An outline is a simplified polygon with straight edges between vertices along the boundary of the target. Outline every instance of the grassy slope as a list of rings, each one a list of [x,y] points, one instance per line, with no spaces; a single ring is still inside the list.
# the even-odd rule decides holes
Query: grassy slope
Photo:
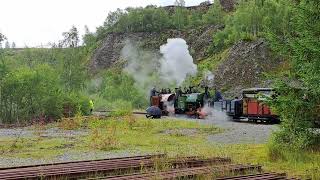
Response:
[[[88,135],[73,137],[42,137],[42,128],[38,127],[34,128],[34,136],[29,138],[21,138],[15,143],[16,139],[10,138],[1,138],[0,141],[0,157],[40,158],[45,158],[49,159],[67,152],[85,152],[92,151],[97,152],[101,151],[110,152],[124,151],[134,152],[157,153],[166,153],[172,156],[176,156],[197,155],[206,157],[219,156],[226,156],[230,157],[237,163],[256,163],[264,165],[266,170],[285,172],[292,176],[295,176],[312,177],[316,179],[320,177],[320,173],[316,170],[320,168],[320,152],[296,152],[298,153],[284,151],[282,158],[275,160],[269,158],[268,146],[266,144],[254,145],[220,145],[207,142],[206,137],[207,135],[221,132],[222,130],[213,126],[208,126],[202,125],[196,122],[191,122],[175,120],[149,120],[140,117],[137,119],[129,116],[120,118],[111,118],[104,120],[99,120],[91,119],[87,121],[76,119],[70,123],[51,124],[49,127],[59,127],[62,129],[74,129],[77,131],[82,131],[86,130],[90,133]]]

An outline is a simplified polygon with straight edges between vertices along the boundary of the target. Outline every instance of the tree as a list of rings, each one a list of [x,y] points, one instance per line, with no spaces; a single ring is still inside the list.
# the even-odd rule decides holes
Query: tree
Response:
[[[197,27],[203,24],[202,17],[203,13],[199,11],[192,10],[189,15],[188,18],[188,23],[189,27]]]
[[[125,13],[123,12],[124,11],[118,8],[116,11],[110,12],[109,12],[107,17],[105,21],[104,22],[104,27],[108,28],[112,28],[119,20]]]
[[[185,0],[175,0],[174,6],[175,4],[175,6],[184,7],[185,5]]]
[[[16,46],[15,42],[12,42],[11,48],[14,49],[16,48]]]
[[[188,21],[188,13],[187,9],[186,9],[181,5],[179,5],[176,9],[176,10],[173,16],[173,22],[175,26],[177,29],[181,29],[185,27],[186,25],[187,27]]]
[[[268,28],[268,39],[274,51],[282,54],[285,58],[290,60],[291,70],[287,72],[289,80],[285,80],[281,78],[277,78],[277,83],[275,86],[279,94],[273,106],[280,115],[282,120],[281,129],[275,136],[276,143],[293,147],[299,149],[305,148],[319,147],[319,134],[314,134],[311,130],[314,121],[319,120],[320,84],[320,44],[319,40],[320,14],[320,2],[317,0],[302,0],[288,6],[291,13],[286,24],[277,28]],[[293,86],[291,82],[298,85]],[[281,31],[280,27],[284,27]]]
[[[62,112],[61,92],[59,87],[58,76],[57,72],[53,69],[45,65],[37,67],[33,70],[26,68],[20,68],[16,71],[9,72],[9,75],[4,78],[1,84],[0,121],[3,123],[28,122],[35,120],[42,117],[48,117],[56,118],[61,116]]]
[[[2,48],[2,43],[5,39],[6,41],[6,37],[1,33],[0,34],[0,48]]]
[[[10,44],[9,41],[6,41],[5,44],[5,48],[8,49],[10,48]]]
[[[268,1],[258,0],[251,0],[247,1],[240,1],[236,11],[232,15],[225,18],[225,28],[222,30],[217,32],[214,37],[214,49],[220,50],[231,45],[240,40],[246,40],[250,41],[260,37],[265,37],[265,35],[268,31],[268,29],[275,29],[279,33],[283,33],[287,32],[289,28],[288,25],[290,14],[289,8],[291,3],[290,1],[280,0],[272,0]],[[211,16],[203,18],[209,20]]]
[[[86,24],[84,28],[85,30],[85,34],[83,36],[83,43],[86,47],[90,48],[95,46],[96,42],[96,37],[94,33],[90,32],[90,31],[87,25]]]
[[[75,26],[71,26],[73,27],[67,32],[63,32],[62,34],[64,38],[60,43],[60,46],[63,47],[72,47],[70,48],[78,47],[79,39],[79,33],[76,27]]]
[[[219,25],[224,24],[224,20],[226,15],[225,10],[224,12],[222,5],[221,7],[220,1],[215,1],[213,5],[208,11],[207,13],[203,15],[203,22],[206,24],[212,24]]]

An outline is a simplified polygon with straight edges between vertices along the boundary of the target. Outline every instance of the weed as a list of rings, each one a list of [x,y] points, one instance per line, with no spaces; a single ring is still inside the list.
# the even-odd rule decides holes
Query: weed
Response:
[[[33,125],[34,127],[33,135],[37,137],[38,140],[41,140],[43,132],[46,128],[44,123],[42,122],[38,122],[40,123],[37,123]]]
[[[118,140],[116,136],[116,127],[114,126],[106,129],[102,129],[96,128],[92,129],[90,134],[89,137],[89,141],[90,145],[93,149],[104,150],[106,151],[109,150],[119,149],[120,145]]]
[[[58,127],[64,130],[74,130],[79,129],[85,126],[85,118],[79,115],[74,116],[76,117],[70,118],[62,118],[58,123]]]

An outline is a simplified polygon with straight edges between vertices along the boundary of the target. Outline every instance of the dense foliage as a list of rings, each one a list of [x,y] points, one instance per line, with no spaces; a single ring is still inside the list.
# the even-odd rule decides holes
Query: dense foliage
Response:
[[[23,50],[7,49],[0,49],[0,123],[29,123],[33,121],[46,120],[53,120],[65,116],[72,116],[78,113],[88,115],[90,111],[89,108],[89,98],[83,95],[82,96],[87,77],[87,64],[89,53],[86,47],[78,47],[78,43],[79,39],[77,29],[74,27],[68,32],[63,33],[64,37],[59,46],[55,46],[50,49],[42,49],[26,48]]]
[[[136,87],[134,79],[128,75],[118,70],[110,70],[103,72],[101,76],[100,81],[93,85],[97,88],[91,88],[91,94],[98,94],[100,98],[106,102],[103,104],[104,108],[112,109],[116,109],[120,107],[128,107],[122,110],[128,109],[132,109],[132,107],[137,108],[144,109],[147,105],[147,95]],[[94,80],[97,81],[99,80]]]
[[[234,13],[230,15],[225,17],[225,28],[214,35],[214,44],[213,44],[215,51],[219,51],[241,40],[253,40],[258,38],[263,37],[271,30],[277,34],[277,35],[282,36],[286,34],[289,28],[289,24],[288,24],[291,13],[290,8],[292,4],[290,1],[281,0],[279,1],[273,0],[269,1],[261,0],[241,1],[237,7],[237,9]]]
[[[235,11],[229,14],[224,14],[221,19],[226,27],[214,34],[212,47],[210,47],[211,52],[218,55],[226,49],[241,40],[250,41],[260,38],[264,38],[269,44],[275,55],[279,56],[287,60],[290,65],[291,69],[272,76],[275,82],[274,86],[279,94],[276,100],[270,102],[276,112],[280,115],[282,122],[281,127],[281,131],[275,134],[274,141],[280,145],[287,145],[298,149],[311,147],[320,144],[320,137],[312,129],[316,121],[319,123],[320,103],[320,62],[320,45],[319,41],[320,33],[320,2],[313,0],[302,0],[297,2],[282,0],[272,0],[268,1],[262,0],[244,0],[239,2]]]
[[[275,104],[275,108],[280,114],[284,122],[282,126],[282,131],[276,135],[277,142],[301,148],[307,148],[320,145],[320,136],[311,129],[314,125],[315,122],[320,123],[319,117],[320,109],[320,51],[320,2],[316,0],[301,0],[300,2],[292,5],[291,14],[288,24],[289,27],[288,32],[281,36],[275,30],[271,29],[269,33],[270,40],[275,50],[290,59],[292,68],[288,74],[288,80],[286,81],[279,79],[276,87],[280,94],[280,95]]]
[[[110,12],[103,25],[97,29],[97,36],[99,40],[107,35],[107,33],[114,32],[120,33],[123,32],[157,32],[169,29],[177,29],[182,30],[188,28],[197,28],[198,26],[209,25],[219,25],[223,23],[223,16],[226,14],[223,10],[218,0],[213,7],[212,5],[208,11],[194,10],[189,10],[184,7],[184,3],[176,3],[176,6],[173,12],[172,12],[165,8],[159,8],[155,6],[148,6],[145,8],[128,8],[124,10],[118,9],[114,12]]]

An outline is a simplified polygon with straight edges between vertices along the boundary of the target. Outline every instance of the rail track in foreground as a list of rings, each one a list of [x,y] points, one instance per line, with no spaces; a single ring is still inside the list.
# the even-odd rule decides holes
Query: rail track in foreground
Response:
[[[3,168],[0,169],[0,180],[7,180],[32,179],[103,179],[119,180],[140,179],[176,179],[185,178],[189,179],[205,177],[209,177],[212,179],[228,179],[232,180],[241,179],[287,179],[285,174],[263,172],[261,165],[254,165],[232,164],[231,158],[212,157],[214,158],[187,157],[173,158],[169,158],[162,154],[158,154],[154,155],[136,156],[129,157],[115,158],[87,161],[83,161],[59,163],[17,167]]]

